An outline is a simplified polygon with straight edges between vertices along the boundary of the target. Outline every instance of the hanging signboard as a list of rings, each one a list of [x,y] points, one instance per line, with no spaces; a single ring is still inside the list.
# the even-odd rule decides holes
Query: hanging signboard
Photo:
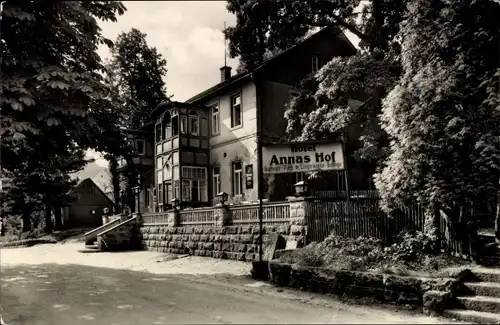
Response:
[[[245,177],[246,189],[253,189],[253,165],[246,165],[245,168]]]
[[[303,142],[265,145],[262,149],[263,167],[264,174],[277,174],[301,172],[326,171],[331,170],[345,170],[345,160],[342,143],[337,141],[333,142]]]

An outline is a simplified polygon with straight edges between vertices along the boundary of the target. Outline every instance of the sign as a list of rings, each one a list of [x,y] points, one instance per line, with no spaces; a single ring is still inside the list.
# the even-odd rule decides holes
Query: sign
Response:
[[[253,165],[249,165],[245,166],[245,173],[246,189],[253,189]]]
[[[297,143],[277,144],[267,145],[262,148],[263,166],[264,174],[277,174],[301,172],[323,171],[334,170],[345,170],[345,161],[342,142],[305,142],[301,143]]]

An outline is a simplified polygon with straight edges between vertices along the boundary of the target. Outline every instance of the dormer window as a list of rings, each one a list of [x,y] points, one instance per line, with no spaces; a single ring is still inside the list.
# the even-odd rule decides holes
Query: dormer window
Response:
[[[314,73],[318,71],[320,67],[319,59],[318,56],[314,55],[313,55],[311,60],[312,66],[312,72]]]
[[[198,116],[196,111],[190,111],[189,114],[190,133],[192,135],[198,135],[199,133],[199,121]]]
[[[163,117],[162,125],[163,127],[162,139],[164,140],[168,138],[172,137],[172,122],[171,117],[169,112],[166,112],[164,116]]]
[[[187,124],[188,126],[187,116],[183,115],[181,115],[181,132],[182,134],[186,134],[187,132]]]

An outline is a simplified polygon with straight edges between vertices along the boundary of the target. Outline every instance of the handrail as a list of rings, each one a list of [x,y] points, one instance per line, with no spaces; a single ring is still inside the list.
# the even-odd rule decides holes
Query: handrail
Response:
[[[96,228],[91,230],[84,234],[84,237],[86,237],[103,229],[108,227],[114,223],[118,222],[122,219],[118,218],[116,219],[110,220],[109,222]]]
[[[124,225],[133,222],[131,221],[136,221],[137,217],[132,217],[124,221],[119,223],[119,224],[112,227],[101,232],[97,234],[97,236],[101,236],[106,233],[116,229]]]

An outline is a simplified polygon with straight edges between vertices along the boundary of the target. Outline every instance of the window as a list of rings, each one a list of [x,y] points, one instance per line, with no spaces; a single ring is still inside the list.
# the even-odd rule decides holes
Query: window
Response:
[[[171,202],[173,198],[172,185],[171,183],[166,183],[165,186],[165,194],[166,204],[168,204],[169,206],[173,203]]]
[[[240,195],[243,193],[242,165],[241,161],[236,161],[238,162],[233,162],[232,167],[232,171],[233,177],[232,182],[233,180],[233,196]]]
[[[137,153],[141,155],[145,154],[145,145],[144,140],[137,140],[137,145],[136,150],[137,148]]]
[[[179,199],[180,197],[180,182],[178,179],[174,181],[174,198],[175,198]]]
[[[202,202],[208,202],[207,189],[207,181],[206,168],[202,167],[183,167],[182,170],[182,197],[183,201]]]
[[[315,55],[313,55],[312,58],[312,72],[314,73],[318,71],[319,69],[319,60],[317,56]]]
[[[177,116],[173,116],[171,120],[172,122],[172,134],[173,136],[177,136],[179,133],[179,117]]]
[[[241,95],[240,94],[233,96],[231,99],[231,127],[234,127],[239,126],[242,124],[241,103]]]
[[[221,192],[220,175],[220,168],[218,167],[214,167],[213,170],[213,197],[214,197],[219,193]]]
[[[163,124],[162,122],[163,128],[162,138],[164,139],[172,137],[172,121],[169,113],[167,112],[166,112],[163,118]]]
[[[187,116],[183,115],[181,117],[181,133],[183,134],[187,133]]]
[[[216,105],[212,106],[212,135],[216,135],[219,134],[220,130],[220,127],[219,122],[220,124],[219,106],[217,103]]]
[[[172,155],[170,155],[163,158],[163,169],[162,167],[163,173],[163,180],[170,180],[172,176],[172,169],[171,171],[172,165]]]
[[[190,133],[193,135],[198,135],[199,133],[199,120],[196,111],[190,111],[189,122],[190,120]]]
[[[162,139],[162,129],[161,124],[156,124],[156,128],[155,131],[156,137],[155,135],[156,142],[160,142]]]
[[[159,205],[162,205],[163,203],[163,184],[161,183],[159,184],[158,185],[158,193],[157,200]]]

